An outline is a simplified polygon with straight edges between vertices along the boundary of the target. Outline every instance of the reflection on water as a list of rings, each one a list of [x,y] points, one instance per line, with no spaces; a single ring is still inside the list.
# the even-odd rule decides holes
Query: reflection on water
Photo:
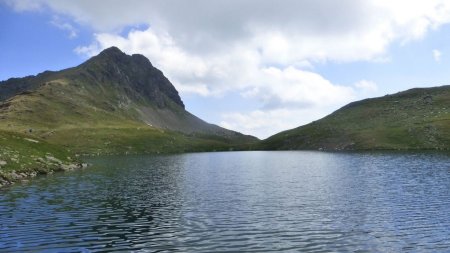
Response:
[[[226,153],[206,153],[163,156],[107,157],[91,159],[94,166],[86,170],[58,174],[0,190],[0,252],[100,252],[123,251],[148,252],[194,252],[245,251],[250,252],[273,251],[303,251],[308,252],[341,251],[450,251],[450,157],[442,154],[412,154],[293,152],[230,152]]]

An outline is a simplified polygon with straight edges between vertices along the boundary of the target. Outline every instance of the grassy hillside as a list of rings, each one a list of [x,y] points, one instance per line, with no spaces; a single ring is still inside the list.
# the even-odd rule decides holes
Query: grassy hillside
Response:
[[[91,94],[100,94],[99,90],[84,84],[77,85],[70,80],[60,79],[48,83],[31,92],[20,94],[0,104],[0,130],[8,132],[16,132],[54,144],[64,146],[77,153],[112,153],[129,152],[136,153],[200,151],[236,148],[241,148],[246,143],[255,141],[257,139],[223,129],[223,135],[205,131],[187,133],[151,125],[140,119],[141,113],[140,108],[144,107],[149,110],[167,110],[174,118],[178,113],[182,118],[188,113],[178,108],[171,101],[166,102],[175,109],[159,109],[150,104],[139,103],[129,100],[127,105],[121,105],[121,101],[113,97],[121,95],[115,94],[115,90],[102,90],[102,96],[95,96]],[[209,127],[208,123],[204,123],[204,127]]]
[[[324,118],[301,127],[279,133],[261,142],[258,148],[276,150],[305,149],[342,150],[379,149],[450,149],[450,86],[441,86],[443,87],[413,89],[395,94],[373,99],[367,99],[349,104]]]

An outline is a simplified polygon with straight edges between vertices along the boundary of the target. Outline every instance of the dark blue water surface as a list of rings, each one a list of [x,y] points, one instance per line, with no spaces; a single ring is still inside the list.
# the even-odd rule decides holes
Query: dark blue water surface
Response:
[[[84,170],[57,174],[37,179],[0,190],[0,252],[237,252],[299,251],[306,252],[398,252],[402,251],[425,252],[450,252],[450,156],[443,154],[349,153],[301,152],[229,152],[225,153],[203,153],[161,156],[134,156],[104,157],[89,159],[93,166]]]

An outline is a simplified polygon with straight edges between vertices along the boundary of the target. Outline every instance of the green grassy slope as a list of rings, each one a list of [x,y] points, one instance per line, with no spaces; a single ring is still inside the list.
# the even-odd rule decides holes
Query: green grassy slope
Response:
[[[279,133],[261,142],[259,149],[284,150],[301,149],[347,150],[366,149],[450,149],[450,86],[441,86],[443,87],[413,89],[387,96],[355,102],[344,107],[324,118],[301,127]]]
[[[223,136],[204,133],[193,133],[189,134],[153,127],[140,120],[138,108],[143,105],[132,102],[121,108],[110,101],[116,101],[108,96],[108,92],[112,93],[111,97],[115,96],[113,91],[102,91],[103,96],[94,96],[90,94],[100,94],[92,88],[87,91],[87,87],[70,85],[70,80],[55,80],[30,93],[14,97],[0,105],[0,130],[27,134],[34,138],[40,138],[52,143],[63,145],[68,147],[75,146],[77,152],[96,150],[96,146],[105,148],[104,142],[117,142],[116,152],[123,150],[118,143],[130,146],[137,145],[136,150],[145,151],[143,146],[147,147],[149,151],[167,151],[207,150],[205,143],[210,143],[213,149],[219,148],[223,149],[242,144],[253,138],[231,138],[227,135]],[[157,147],[166,141],[173,144],[173,148],[167,147]],[[114,152],[113,148],[109,147],[107,152]],[[196,147],[197,143],[201,147]]]
[[[44,141],[25,134],[14,132],[8,132],[0,130],[0,186],[41,174],[47,174],[56,171],[76,169],[82,167],[80,163],[76,157],[72,156],[73,154],[60,146],[48,143]]]
[[[32,92],[16,96],[0,105],[0,130],[25,134],[33,138],[41,139],[52,144],[60,145],[78,153],[120,153],[124,152],[135,153],[171,152],[219,150],[237,149],[244,148],[246,143],[253,142],[257,139],[236,133],[223,135],[217,135],[208,132],[186,133],[154,127],[141,120],[139,108],[146,104],[129,101],[126,106],[121,106],[115,97],[119,96],[114,89],[99,91],[89,85],[74,85],[71,80],[60,79],[52,81]],[[148,104],[146,108],[152,108],[152,104]],[[102,96],[93,96],[100,93],[101,91]],[[170,106],[176,106],[169,101]]]

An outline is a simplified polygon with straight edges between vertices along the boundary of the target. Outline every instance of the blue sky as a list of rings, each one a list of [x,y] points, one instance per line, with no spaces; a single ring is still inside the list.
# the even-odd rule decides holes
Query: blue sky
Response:
[[[1,60],[0,63],[0,79],[4,80],[11,77],[20,77],[33,74],[33,75],[46,70],[58,70],[76,65],[83,61],[85,57],[76,54],[73,50],[76,46],[85,43],[89,43],[92,39],[92,35],[89,29],[82,31],[75,39],[70,39],[68,33],[51,24],[52,17],[50,13],[30,12],[16,12],[4,4],[0,4],[0,45],[3,49],[0,53]]]
[[[126,5],[119,1],[110,1],[106,9],[103,2],[54,0],[16,1],[0,0],[0,70],[0,80],[34,74],[47,70],[58,70],[77,65],[109,46],[117,46],[127,53],[141,53],[148,57],[152,63],[163,71],[178,89],[189,111],[209,122],[263,138],[280,131],[298,126],[320,118],[351,101],[388,94],[415,87],[426,87],[450,84],[450,47],[450,8],[445,1],[419,1],[411,5],[406,1],[399,1],[392,5],[388,0],[370,4],[359,1],[342,1],[338,8],[329,1],[281,1],[278,7],[272,7],[274,1],[217,2],[213,4],[199,0],[179,11],[181,2],[174,1],[166,5],[159,1],[132,1]]]

